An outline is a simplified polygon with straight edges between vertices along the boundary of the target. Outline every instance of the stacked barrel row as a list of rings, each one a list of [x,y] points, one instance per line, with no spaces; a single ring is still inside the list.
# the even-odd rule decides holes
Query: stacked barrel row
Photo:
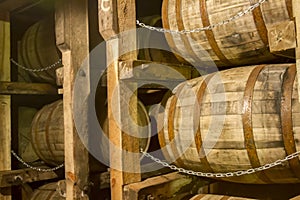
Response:
[[[158,127],[163,127],[159,132],[159,141],[167,161],[183,168],[196,171],[206,172],[208,177],[213,177],[212,173],[220,173],[217,179],[241,183],[261,184],[300,183],[300,160],[296,152],[300,151],[300,124],[299,120],[300,107],[295,61],[290,59],[291,63],[275,64],[282,60],[270,52],[268,30],[275,26],[292,19],[292,1],[277,0],[267,1],[249,10],[257,1],[240,1],[236,0],[226,1],[200,0],[196,1],[178,0],[164,0],[162,8],[163,27],[174,31],[191,30],[207,27],[204,31],[194,31],[185,34],[165,33],[168,42],[173,52],[180,55],[193,65],[199,67],[203,66],[212,68],[216,66],[231,68],[190,80],[180,84],[173,90],[173,94],[165,104],[164,119],[159,118],[158,122],[164,123]],[[289,155],[293,155],[288,161],[283,159]],[[238,13],[240,17],[230,18]],[[239,172],[235,174],[230,172]]]

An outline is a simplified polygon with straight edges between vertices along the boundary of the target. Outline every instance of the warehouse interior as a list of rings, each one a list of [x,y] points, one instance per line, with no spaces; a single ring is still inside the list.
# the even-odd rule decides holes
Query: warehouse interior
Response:
[[[300,0],[232,0],[228,1],[202,0],[0,0],[0,142],[0,200],[71,200],[75,199],[106,200],[222,200],[229,199],[300,200],[300,81],[300,46]]]

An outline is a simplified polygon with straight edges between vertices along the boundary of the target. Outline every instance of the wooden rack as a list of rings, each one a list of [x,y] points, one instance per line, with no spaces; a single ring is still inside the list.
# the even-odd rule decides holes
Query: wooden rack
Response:
[[[85,189],[89,184],[89,160],[88,152],[77,134],[74,124],[73,109],[73,94],[75,77],[82,63],[89,53],[88,1],[89,0],[58,0],[55,7],[56,27],[56,43],[62,54],[62,62],[64,66],[63,98],[64,104],[65,154],[65,176],[67,188],[66,199],[69,200],[86,198]],[[107,43],[107,62],[112,63],[108,68],[107,76],[109,128],[111,142],[120,148],[132,152],[139,152],[139,141],[130,137],[120,129],[112,116],[112,110],[117,111],[114,116],[120,119],[121,123],[127,119],[122,115],[124,106],[120,100],[117,104],[111,104],[111,98],[124,98],[127,94],[120,90],[115,94],[117,86],[130,79],[132,90],[138,90],[133,77],[127,77],[123,73],[132,71],[136,65],[149,64],[149,61],[138,61],[136,50],[125,55],[119,55],[123,50],[137,48],[135,33],[120,38],[118,34],[136,28],[136,0],[98,0],[99,24],[99,31]],[[12,82],[10,76],[10,38],[7,34],[4,52],[0,53],[0,139],[1,143],[0,148],[0,188],[19,184],[10,180],[19,175],[29,182],[33,181],[57,178],[54,173],[37,174],[28,169],[6,171],[11,169],[11,103],[10,94],[57,94],[56,89],[46,84],[30,84],[22,85]],[[118,169],[131,169],[137,173],[130,173],[115,169],[110,169],[110,179],[111,199],[115,200],[126,199],[130,200],[137,199],[148,194],[145,190],[152,191],[148,199],[171,195],[176,192],[176,188],[169,190],[167,194],[161,194],[156,187],[167,188],[178,180],[188,180],[182,187],[195,182],[193,178],[175,173],[155,177],[150,180],[142,181],[142,175],[140,171],[140,161],[138,156],[125,157],[117,152],[110,152],[110,159],[115,161]],[[9,12],[34,4],[35,0],[5,0],[0,2],[0,23],[9,32],[10,25]],[[296,33],[300,33],[300,0],[293,0],[293,5],[295,20]],[[297,71],[300,71],[300,48],[298,44],[300,40],[300,34],[296,34],[294,40],[296,52]],[[190,79],[196,74],[189,66],[180,68],[183,74],[189,74]],[[0,192],[0,200],[10,200],[10,193],[8,188],[3,196]],[[88,128],[87,114],[88,106],[82,115]],[[85,73],[87,85],[82,86],[87,87],[89,80],[89,73]],[[86,96],[90,91],[86,88]],[[112,60],[116,56],[120,59]],[[298,73],[298,81],[300,78],[300,73]],[[300,81],[298,87],[300,92]],[[181,80],[172,80],[176,82]]]

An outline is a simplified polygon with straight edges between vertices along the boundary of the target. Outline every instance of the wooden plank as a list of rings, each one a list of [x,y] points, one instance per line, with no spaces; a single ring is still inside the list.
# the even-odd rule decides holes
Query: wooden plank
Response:
[[[299,13],[300,5],[300,1],[296,0],[293,0],[293,15],[295,18],[296,31],[297,35],[296,36],[297,46],[295,50],[296,56],[296,61],[297,75],[298,81],[299,79],[300,80],[300,11]],[[300,81],[299,81],[298,82],[298,92],[300,92]],[[299,96],[299,102],[300,100],[300,94]]]
[[[106,11],[100,6],[106,2],[98,0],[99,10],[99,26],[100,32],[104,39],[115,38],[107,41],[107,66],[109,66],[107,75],[108,85],[108,106],[109,128],[109,138],[113,145],[110,148],[110,160],[113,160],[111,168],[111,199],[115,200],[119,200],[123,199],[123,185],[141,180],[139,157],[137,153],[139,152],[139,143],[138,138],[133,137],[124,132],[121,128],[124,124],[128,123],[129,117],[124,115],[124,109],[129,102],[123,101],[130,98],[132,102],[137,102],[136,94],[130,97],[130,94],[119,87],[125,83],[120,82],[119,64],[116,58],[124,60],[137,60],[137,55],[136,51],[130,51],[136,48],[135,19],[136,21],[135,4],[135,0],[119,0],[121,1],[111,0],[107,1],[109,9]],[[136,91],[136,84],[127,84],[131,91]],[[133,29],[133,31],[129,34],[124,34],[122,32]],[[132,67],[126,67],[126,73],[132,71]],[[123,151],[133,152],[131,154],[124,154]],[[116,103],[112,103],[113,99],[117,99]],[[117,32],[123,34],[120,34],[116,37]],[[117,121],[121,123],[120,127],[117,122]]]
[[[268,30],[268,34],[270,50],[272,52],[276,52],[285,51],[289,49],[294,49],[296,46],[296,38],[295,25],[294,21],[285,21],[278,24],[277,24],[269,29]]]
[[[124,199],[127,200],[151,199],[170,199],[177,200],[181,199],[185,197],[185,199],[190,196],[193,196],[193,194],[197,194],[198,189],[210,183],[208,181],[191,176],[183,175],[176,172],[168,174],[147,179],[141,182],[127,185],[124,188]]]
[[[1,188],[5,187],[9,187],[14,186],[21,185],[25,183],[29,183],[38,181],[47,180],[58,178],[58,175],[54,172],[53,171],[47,172],[40,172],[29,168],[27,169],[12,170],[0,171],[0,186]]]
[[[117,2],[113,0],[98,0],[98,9],[99,27],[99,31],[101,34],[104,40],[106,40],[106,41],[110,39],[118,33],[118,26],[117,21],[118,23],[117,12],[117,8],[116,4]]]
[[[84,59],[88,56],[89,52],[88,27],[88,4],[87,0],[80,1],[74,0],[68,0],[64,1],[56,1],[56,42],[58,47],[62,53],[62,62],[64,66],[64,118],[65,140],[65,163],[66,189],[66,199],[70,200],[82,198],[83,190],[88,186],[89,168],[89,159],[88,152],[84,146],[78,135],[74,125],[73,114],[73,105],[78,106],[73,100],[73,91],[75,75],[81,66]],[[88,113],[82,112],[83,120],[89,119],[87,117],[83,117]],[[87,133],[86,126],[79,130]],[[89,85],[83,85],[87,89],[84,91],[88,92]],[[87,71],[85,74],[88,80],[89,73]],[[83,122],[87,124],[86,121]]]
[[[119,63],[120,75],[121,75],[120,79],[128,79],[130,78],[146,80],[186,80],[193,78],[194,72],[194,68],[190,66],[166,63],[161,63],[148,61],[138,60],[124,60],[126,61],[122,61]],[[130,70],[130,68],[135,69],[131,72],[133,73],[128,73],[128,67]]]
[[[5,170],[10,170],[11,168],[11,124],[11,97],[6,95],[0,95],[0,139],[1,143],[0,148],[0,171]],[[10,23],[8,22],[0,21],[0,42],[1,40],[0,47],[0,81],[10,81],[10,59],[9,61],[10,55]],[[0,193],[0,200],[8,200],[12,198],[6,194],[5,196]]]
[[[0,94],[5,95],[19,94],[38,95],[56,95],[58,94],[57,89],[53,86],[49,84],[41,83],[33,83],[13,82],[7,82],[1,81],[0,84]]]

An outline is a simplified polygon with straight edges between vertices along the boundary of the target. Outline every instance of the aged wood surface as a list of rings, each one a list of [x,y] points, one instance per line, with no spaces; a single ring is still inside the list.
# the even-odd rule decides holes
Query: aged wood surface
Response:
[[[245,15],[240,18],[215,28],[197,33],[187,34],[166,34],[167,40],[172,49],[192,64],[196,64],[200,65],[208,62],[210,64],[214,62],[219,66],[229,66],[254,64],[260,62],[264,62],[272,60],[276,58],[269,53],[267,48],[269,39],[267,35],[267,30],[274,25],[280,22],[286,21],[291,19],[290,6],[291,1],[276,0],[271,2],[266,2],[260,6],[253,10],[253,12]],[[176,30],[191,30],[219,23],[226,20],[257,2],[241,1],[237,0],[225,1],[219,1],[209,0],[205,1],[171,0],[163,0],[162,13],[163,27],[167,29]]]
[[[62,62],[64,66],[64,104],[64,124],[65,134],[64,138],[65,142],[65,165],[66,189],[66,199],[69,200],[78,199],[82,198],[83,189],[88,186],[89,170],[89,159],[88,152],[81,141],[74,126],[73,114],[73,106],[83,106],[82,118],[84,123],[87,124],[87,105],[76,105],[76,102],[73,102],[73,92],[75,76],[83,61],[89,55],[88,26],[88,1],[65,0],[67,1],[58,1],[56,5],[56,28],[55,26],[56,34],[56,43],[59,49],[62,53]],[[87,133],[86,127],[79,128],[83,133]],[[86,88],[85,92],[89,92],[89,85],[85,85],[81,86]],[[88,83],[89,71],[85,72],[87,81]]]
[[[191,195],[196,194],[199,188],[204,186],[204,185],[208,184],[208,181],[198,179],[194,177],[190,176],[183,175],[176,172],[171,173],[147,179],[141,182],[135,183],[130,184],[125,186],[124,191],[124,199],[127,200],[150,199],[169,199],[178,200]]]
[[[297,35],[296,36],[297,46],[295,50],[296,55],[296,59],[297,75],[298,81],[300,77],[300,44],[300,15],[299,11],[300,7],[300,2],[296,0],[293,0],[293,15],[295,18],[296,31]],[[300,81],[298,84],[298,91],[300,91]],[[299,102],[300,100],[300,94],[299,96]]]
[[[199,194],[195,196],[189,199],[192,200],[252,200],[250,199],[254,200],[251,198],[236,197],[223,195],[206,194]]]
[[[170,156],[169,161],[177,164],[182,167],[199,171],[222,172],[245,170],[273,162],[295,152],[300,150],[298,141],[300,134],[299,107],[297,87],[297,79],[293,80],[295,73],[290,70],[295,68],[294,64],[279,64],[262,66],[237,68],[190,80],[177,87],[175,91],[176,95],[170,98],[166,107],[164,126],[164,133],[160,133],[160,146],[167,146],[165,154]],[[296,158],[289,162],[290,167],[283,165],[255,174],[225,179],[233,182],[250,183],[299,183],[299,159]]]
[[[37,181],[48,180],[58,178],[58,175],[54,172],[39,172],[35,170],[31,169],[27,168],[29,169],[10,170],[6,171],[1,171],[0,174],[0,187],[8,187],[16,185],[20,185],[24,183],[29,183]]]
[[[45,71],[35,72],[26,71],[26,73],[30,73],[32,79],[38,82],[47,82],[55,85],[56,81],[55,70],[63,65],[59,62],[60,56],[57,49],[55,41],[55,29],[54,20],[53,16],[41,20],[29,27],[24,34],[20,43],[19,50],[20,53],[19,58],[20,58],[19,62],[23,64],[25,67],[36,70],[50,66],[52,66],[52,68]]]
[[[289,200],[300,200],[300,195],[295,197],[294,197]]]
[[[32,195],[31,200],[42,200],[40,199],[47,200],[52,200],[56,199],[58,200],[62,200],[67,199],[64,197],[66,190],[65,192],[65,188],[61,188],[59,184],[60,183],[64,182],[63,181],[59,181],[58,183],[55,182],[46,184],[40,187],[34,191]]]
[[[283,23],[277,24],[269,29],[268,31],[269,43],[270,51],[272,52],[276,52],[285,51],[289,49],[294,49],[296,46],[296,36],[295,25],[294,21],[284,21]]]
[[[106,40],[113,38],[107,42],[107,59],[108,73],[107,77],[108,83],[108,106],[109,128],[109,138],[112,143],[110,147],[110,160],[114,161],[111,165],[111,198],[114,200],[118,200],[123,199],[123,185],[140,181],[141,177],[140,173],[139,156],[139,142],[138,138],[134,138],[127,133],[118,126],[118,122],[126,126],[130,120],[130,116],[126,116],[124,110],[128,102],[123,100],[130,99],[137,104],[136,94],[131,97],[128,92],[119,87],[122,83],[120,82],[119,77],[122,76],[119,72],[119,65],[118,60],[137,60],[137,55],[136,51],[131,51],[136,48],[135,20],[136,16],[135,9],[135,1],[131,0],[124,0],[118,1],[114,0],[106,1],[98,1],[99,13],[99,27],[102,37]],[[135,84],[130,84],[130,90],[135,91]],[[123,35],[123,32],[129,30],[134,30],[132,32]],[[124,149],[125,150],[133,154],[123,154]],[[132,70],[129,66],[126,70],[130,71]],[[119,33],[122,33],[117,37],[115,35]],[[135,118],[136,114],[133,114],[133,118]]]
[[[35,151],[39,158],[49,165],[56,166],[64,163],[64,134],[62,134],[64,131],[64,125],[63,120],[64,122],[63,109],[63,100],[59,100],[51,104],[45,106],[40,110],[36,114],[32,122],[31,137],[31,142]]]
[[[0,170],[10,170],[11,168],[11,124],[11,97],[7,95],[0,95],[0,139],[1,143],[0,148]],[[0,41],[1,39],[0,48],[0,81],[10,81],[10,59],[9,61],[10,55],[10,23],[8,22],[0,21]],[[5,196],[0,193],[0,200],[7,200],[11,199],[10,196]]]
[[[14,82],[7,82],[1,81],[0,84],[0,94],[5,95],[21,94],[36,95],[57,95],[57,89],[53,86],[49,84],[41,83],[34,83]]]

